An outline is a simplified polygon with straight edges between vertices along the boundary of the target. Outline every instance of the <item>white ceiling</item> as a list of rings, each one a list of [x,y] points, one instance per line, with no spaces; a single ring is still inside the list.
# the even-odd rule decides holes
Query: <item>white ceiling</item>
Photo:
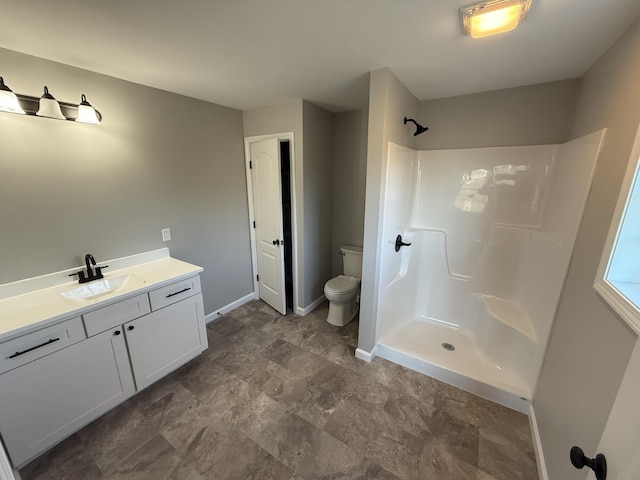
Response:
[[[45,0],[0,0],[0,46],[108,75],[240,109],[276,104],[287,99],[303,98],[336,111],[350,110],[366,102],[366,72],[388,66],[419,100],[431,99],[577,77],[581,76],[640,14],[640,0],[535,0],[526,22],[513,32],[477,40],[461,36],[457,8],[473,3],[467,0]],[[10,72],[0,72],[9,84]]]

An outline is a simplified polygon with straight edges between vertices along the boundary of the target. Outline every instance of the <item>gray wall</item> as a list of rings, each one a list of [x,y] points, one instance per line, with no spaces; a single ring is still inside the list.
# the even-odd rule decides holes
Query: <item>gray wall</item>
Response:
[[[416,148],[421,150],[436,149],[530,145],[563,143],[569,139],[577,97],[577,87],[578,79],[574,79],[460,96],[420,102],[417,121],[430,129],[416,138]]]
[[[339,247],[346,244],[359,246],[363,246],[365,191],[367,155],[367,134],[368,110],[362,110],[335,114],[334,135],[334,153],[333,200],[332,249],[331,253],[332,267],[332,277],[342,273],[342,257],[339,253]]]
[[[0,63],[6,83],[17,92],[39,97],[45,83],[60,101],[78,102],[82,92],[103,115],[103,123],[98,126],[0,113],[0,217],[2,221],[0,240],[0,283],[7,282],[79,266],[85,253],[90,252],[100,261],[168,246],[173,257],[204,266],[202,281],[206,312],[212,312],[252,291],[246,188],[243,165],[242,116],[240,111],[169,93],[0,48]],[[160,230],[165,227],[171,227],[173,240],[163,244]]]
[[[411,125],[403,125],[404,116],[415,118],[418,108],[418,101],[387,67],[370,72],[369,110],[366,179],[363,266],[359,326],[358,348],[366,352],[371,352],[375,345],[376,326],[375,322],[378,297],[377,286],[379,260],[382,246],[377,243],[381,233],[379,226],[379,218],[381,211],[381,175],[386,161],[389,141],[415,149],[415,139]]]
[[[608,131],[576,242],[573,258],[560,302],[534,401],[547,468],[551,479],[584,479],[586,474],[572,468],[568,460],[568,452],[572,445],[580,445],[590,456],[594,455],[631,353],[636,336],[594,291],[593,284],[611,219],[640,119],[640,90],[637,85],[640,74],[640,19],[595,63],[582,80],[572,136],[576,137],[606,127]]]
[[[305,234],[304,249],[305,280],[304,285],[304,307],[322,297],[325,282],[331,278],[332,217],[333,191],[333,113],[304,100],[303,105],[303,118],[304,206],[304,230]]]

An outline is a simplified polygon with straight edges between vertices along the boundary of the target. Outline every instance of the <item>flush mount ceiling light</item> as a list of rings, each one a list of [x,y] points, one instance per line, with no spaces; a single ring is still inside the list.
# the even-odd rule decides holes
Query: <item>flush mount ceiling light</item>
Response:
[[[60,105],[56,99],[49,93],[47,86],[44,86],[44,92],[40,100],[39,104],[39,108],[36,114],[38,116],[58,119],[65,120],[66,118],[63,114],[61,110]]]
[[[47,86],[44,86],[44,92],[41,98],[13,92],[4,82],[3,78],[0,75],[0,112],[23,114],[31,116],[35,116],[93,124],[101,124],[102,116],[87,100],[84,94],[81,95],[81,104],[76,104],[57,101],[50,93]]]
[[[479,38],[509,31],[515,29],[526,17],[531,5],[531,0],[494,0],[492,1],[484,2],[465,7],[459,10],[463,33],[473,38]]]
[[[17,97],[8,86],[6,86],[2,77],[0,75],[0,111],[12,113],[25,114],[25,112],[20,105]]]

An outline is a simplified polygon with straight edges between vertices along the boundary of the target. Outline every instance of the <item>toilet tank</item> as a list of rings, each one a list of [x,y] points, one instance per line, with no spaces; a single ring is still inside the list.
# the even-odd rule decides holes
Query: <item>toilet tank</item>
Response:
[[[362,247],[349,245],[341,246],[341,253],[343,256],[343,274],[360,279],[362,274]]]

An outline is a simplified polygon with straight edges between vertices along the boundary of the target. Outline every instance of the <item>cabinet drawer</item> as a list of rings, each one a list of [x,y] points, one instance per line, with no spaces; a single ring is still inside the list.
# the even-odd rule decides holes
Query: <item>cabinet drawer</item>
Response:
[[[150,312],[150,306],[147,294],[142,294],[135,297],[117,302],[111,305],[83,314],[83,318],[87,334],[91,336],[109,329],[144,315]]]
[[[164,307],[201,292],[201,288],[199,276],[194,276],[152,291],[149,294],[152,310],[157,310]]]
[[[83,326],[80,317],[75,317],[71,319],[24,335],[0,344],[0,373],[8,371],[66,347],[70,345],[86,338]]]

